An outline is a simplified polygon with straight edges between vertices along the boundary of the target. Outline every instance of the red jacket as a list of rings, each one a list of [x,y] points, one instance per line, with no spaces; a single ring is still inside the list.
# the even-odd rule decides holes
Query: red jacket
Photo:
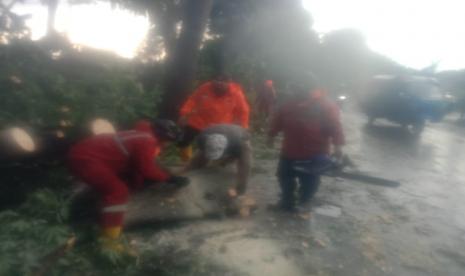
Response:
[[[228,84],[229,88],[226,94],[219,96],[214,93],[213,82],[207,82],[199,87],[187,100],[182,107],[180,111],[181,117],[186,117],[188,125],[198,130],[202,130],[212,125],[219,124],[237,124],[245,128],[248,128],[249,122],[249,106],[247,102],[242,89],[239,84],[231,82]]]
[[[257,88],[257,95],[255,103],[257,108],[257,112],[269,114],[270,113],[274,103],[276,99],[276,92],[272,80],[266,80],[264,83]]]
[[[284,158],[295,159],[307,159],[319,154],[325,154],[329,153],[330,141],[335,145],[340,145],[344,144],[344,137],[339,115],[339,110],[337,106],[324,97],[310,98],[306,101],[292,102],[283,106],[278,110],[273,119],[271,129],[269,135],[275,137],[279,132],[283,132],[284,136],[281,153]]]
[[[169,174],[156,164],[154,160],[161,150],[161,145],[152,132],[151,129],[147,128],[145,123],[139,123],[135,130],[117,132],[116,134],[104,134],[91,137],[80,142],[72,147],[69,153],[69,158],[76,160],[84,160],[97,161],[103,163],[116,174],[120,176],[130,176],[133,180],[131,184],[138,188],[142,187],[144,179],[159,181],[165,181],[169,178]]]

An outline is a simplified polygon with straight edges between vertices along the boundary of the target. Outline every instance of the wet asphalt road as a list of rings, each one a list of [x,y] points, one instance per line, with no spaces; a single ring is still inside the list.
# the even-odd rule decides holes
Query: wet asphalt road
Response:
[[[458,123],[454,116],[450,116],[441,123],[428,125],[421,137],[416,138],[397,126],[382,121],[378,122],[372,127],[365,127],[365,118],[356,112],[350,110],[345,112],[345,123],[348,139],[347,152],[352,155],[359,165],[372,173],[401,181],[402,185],[396,189],[377,189],[369,186],[363,191],[354,190],[344,196],[344,210],[348,215],[352,214],[361,224],[366,224],[367,229],[373,237],[373,241],[377,244],[383,270],[393,275],[465,275],[465,222],[463,218],[465,203],[463,199],[465,195],[465,147],[465,128]],[[374,216],[375,223],[369,220]]]
[[[142,249],[151,248],[166,249],[173,257],[177,251],[219,266],[220,270],[198,273],[204,275],[452,275],[460,276],[465,275],[465,150],[465,128],[457,124],[453,116],[438,124],[428,124],[421,137],[415,138],[400,127],[381,121],[370,127],[365,126],[366,119],[353,108],[345,107],[343,118],[347,139],[346,151],[361,170],[377,176],[398,180],[403,184],[397,188],[380,187],[347,180],[325,177],[315,200],[315,210],[324,208],[338,211],[329,214],[315,211],[309,216],[294,216],[270,211],[265,206],[276,201],[279,191],[275,177],[276,151],[271,151],[263,143],[263,139],[255,139],[256,159],[249,191],[257,200],[260,208],[252,217],[240,219],[202,220],[184,223],[179,227],[142,235],[134,233]]]

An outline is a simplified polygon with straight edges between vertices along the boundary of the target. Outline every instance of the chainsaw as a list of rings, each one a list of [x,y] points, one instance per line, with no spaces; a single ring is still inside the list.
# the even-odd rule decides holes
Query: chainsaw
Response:
[[[313,174],[323,175],[331,177],[337,177],[362,182],[369,184],[394,188],[400,186],[400,182],[383,178],[372,176],[363,172],[358,171],[357,167],[347,155],[345,155],[340,158],[330,157],[321,157],[309,160],[299,161],[295,161],[293,168],[297,171],[302,173],[315,175]],[[344,168],[352,168],[348,172]]]

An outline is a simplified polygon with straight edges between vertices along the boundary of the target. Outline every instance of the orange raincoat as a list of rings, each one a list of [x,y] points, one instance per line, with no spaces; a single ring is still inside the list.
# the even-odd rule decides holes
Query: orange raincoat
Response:
[[[187,118],[187,125],[198,130],[202,130],[212,125],[219,124],[237,124],[247,129],[249,125],[249,106],[240,85],[236,83],[230,82],[228,84],[229,88],[224,95],[216,95],[214,92],[214,86],[213,82],[207,82],[202,85],[189,97],[180,110],[181,117]]]

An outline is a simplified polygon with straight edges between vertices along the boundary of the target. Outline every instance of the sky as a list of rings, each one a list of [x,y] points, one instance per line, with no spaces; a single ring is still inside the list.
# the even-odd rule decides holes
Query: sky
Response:
[[[112,9],[108,3],[100,3],[93,5],[79,5],[71,6],[61,2],[57,12],[55,26],[56,30],[61,33],[66,33],[70,40],[74,43],[112,51],[121,56],[128,58],[134,57],[137,51],[148,31],[149,23],[147,18],[121,9]],[[19,5],[13,10],[20,14],[32,14],[26,25],[32,29],[32,38],[37,39],[43,36],[46,31],[47,9],[37,2],[37,4]]]
[[[355,28],[363,33],[370,48],[404,65],[418,69],[423,68],[435,62],[439,62],[439,70],[445,70],[465,68],[465,0],[323,0],[303,0],[304,7],[311,13],[314,20],[313,29],[322,34],[334,30],[344,28]],[[72,42],[112,51],[124,57],[130,58],[135,55],[148,30],[149,23],[146,17],[134,14],[123,10],[113,9],[106,2],[91,6],[87,5],[69,6],[62,3],[59,8],[56,21],[56,29],[60,32],[66,33]],[[13,11],[23,14],[33,15],[28,22],[35,40],[45,34],[46,16],[46,8],[38,4],[18,6]]]
[[[314,28],[319,34],[342,28],[354,28],[360,30],[364,35],[370,48],[404,65],[418,69],[423,68],[437,61],[439,70],[447,70],[465,68],[465,0],[391,0],[387,1],[375,0],[352,0],[348,1],[340,0],[303,0],[304,5],[311,13],[314,20]]]

